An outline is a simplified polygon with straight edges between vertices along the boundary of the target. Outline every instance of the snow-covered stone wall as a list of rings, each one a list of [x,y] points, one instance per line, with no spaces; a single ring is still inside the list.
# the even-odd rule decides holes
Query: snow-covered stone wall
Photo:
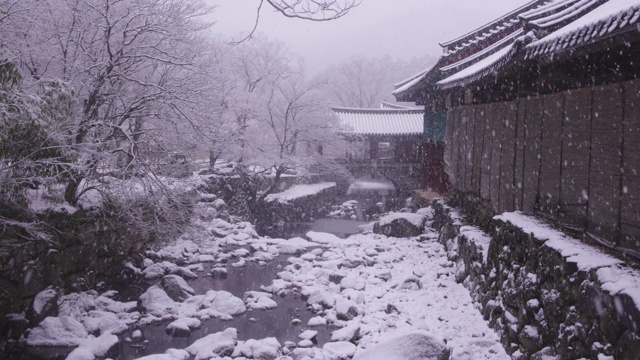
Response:
[[[563,359],[583,358],[592,359],[635,359],[640,348],[640,272],[628,267],[620,260],[593,246],[582,243],[538,220],[519,213],[505,213],[484,224],[486,231],[466,223],[465,215],[441,201],[433,203],[436,211],[433,226],[440,229],[439,241],[446,246],[450,257],[457,262],[456,278],[468,287],[484,316],[501,335],[503,344],[514,359],[542,358],[547,355]],[[465,209],[470,213],[475,210]]]

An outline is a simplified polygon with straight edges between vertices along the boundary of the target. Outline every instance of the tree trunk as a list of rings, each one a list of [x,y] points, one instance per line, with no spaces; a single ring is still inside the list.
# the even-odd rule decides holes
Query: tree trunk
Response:
[[[70,204],[71,206],[75,206],[77,203],[77,191],[81,182],[82,178],[79,179],[74,177],[74,178],[70,179],[67,184],[64,195],[64,200]]]
[[[210,150],[209,155],[209,167],[212,171],[219,156],[214,150]]]

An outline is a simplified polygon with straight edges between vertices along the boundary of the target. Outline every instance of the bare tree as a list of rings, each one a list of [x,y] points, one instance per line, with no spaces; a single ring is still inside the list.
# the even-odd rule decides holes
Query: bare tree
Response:
[[[154,164],[173,152],[195,148],[213,135],[216,115],[223,113],[219,79],[222,73],[215,61],[220,47],[211,40],[206,32],[210,25],[201,20],[213,10],[204,0],[141,0],[134,3],[120,0],[0,0],[0,16],[3,32],[0,44],[7,63],[15,64],[22,74],[20,87],[6,90],[6,96],[15,103],[27,98],[36,103],[23,113],[38,119],[52,119],[38,124],[35,141],[42,147],[59,149],[65,156],[63,166],[50,167],[57,173],[30,170],[42,168],[41,164],[63,163],[61,156],[38,157],[38,153],[28,153],[16,160],[15,151],[1,158],[4,191],[6,182],[28,184],[19,177],[24,174],[35,187],[51,179],[64,187],[64,199],[71,205],[85,204],[87,198],[98,196],[119,207],[119,211],[105,210],[124,217],[149,231],[158,231],[163,224],[182,224],[189,205],[188,187],[167,184]],[[46,99],[58,96],[52,104],[63,105],[56,89],[46,84],[64,84],[69,101],[66,113],[47,105]],[[14,217],[0,214],[0,226],[14,226],[18,220],[27,225],[33,220]],[[7,132],[8,127],[1,127],[0,135],[16,140],[16,134]],[[29,214],[29,203],[17,201],[22,214]],[[14,107],[5,113],[9,122],[13,121]]]
[[[235,125],[233,140],[228,143],[222,157],[239,162],[246,175],[269,180],[264,187],[255,187],[248,200],[251,210],[257,210],[265,197],[279,188],[281,177],[289,171],[300,176],[322,169],[327,170],[335,165],[332,158],[323,154],[340,145],[333,143],[337,138],[335,134],[339,125],[337,119],[330,113],[328,103],[320,89],[324,84],[307,80],[301,62],[296,62],[294,58],[282,44],[259,37],[232,47],[230,75],[235,80],[228,104],[227,118]],[[256,184],[265,182],[251,181]]]
[[[50,77],[59,77],[71,84],[76,92],[74,139],[72,145],[79,154],[79,162],[68,182],[65,198],[70,204],[75,204],[82,191],[79,187],[85,177],[95,175],[100,167],[111,168],[108,164],[116,161],[125,172],[145,163],[142,150],[162,149],[164,137],[150,136],[159,129],[193,127],[202,122],[195,118],[194,107],[206,95],[207,80],[203,67],[208,41],[202,32],[210,25],[197,20],[213,11],[204,1],[146,0],[137,1],[135,5],[119,0],[69,0],[50,2],[34,0],[26,0],[23,6],[33,6],[22,18],[17,18],[25,25],[15,24],[14,56],[32,80]]]
[[[417,72],[423,68],[424,64],[433,61],[428,58],[420,58],[407,61],[386,56],[378,58],[367,58],[356,56],[340,64],[331,67],[319,77],[328,84],[325,88],[334,105],[340,106],[364,108],[374,108],[379,106],[381,101],[393,101],[393,84]]]
[[[262,8],[265,1],[274,9],[278,12],[287,17],[319,22],[334,20],[343,17],[360,4],[362,0],[260,0],[257,9],[254,26],[248,34],[240,40],[231,43],[237,45],[252,38],[258,27]]]

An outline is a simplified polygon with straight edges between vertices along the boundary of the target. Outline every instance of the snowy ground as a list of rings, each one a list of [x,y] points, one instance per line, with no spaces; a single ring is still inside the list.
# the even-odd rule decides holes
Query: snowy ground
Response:
[[[488,327],[466,289],[455,281],[454,264],[448,260],[445,249],[435,241],[437,234],[427,227],[424,235],[416,238],[395,239],[373,234],[360,234],[344,239],[325,233],[308,233],[307,238],[275,239],[260,237],[247,222],[228,223],[222,219],[195,220],[191,230],[172,244],[158,251],[150,252],[142,264],[130,264],[131,268],[149,281],[149,287],[136,302],[119,302],[114,292],[99,294],[94,291],[61,296],[59,316],[48,318],[25,337],[27,344],[34,346],[78,346],[67,359],[84,359],[105,358],[119,340],[114,334],[134,346],[144,343],[145,327],[160,322],[166,323],[167,333],[185,336],[209,319],[230,319],[249,310],[266,311],[277,306],[274,295],[292,296],[301,293],[300,307],[310,307],[317,315],[296,328],[301,332],[295,341],[275,338],[266,332],[263,339],[239,340],[238,330],[231,328],[193,340],[183,349],[169,349],[163,354],[144,356],[145,360],[200,359],[325,359],[372,358],[369,351],[381,342],[388,351],[394,345],[400,347],[396,355],[407,349],[408,344],[428,339],[429,346],[446,346],[451,352],[451,359],[508,359],[497,335]],[[247,291],[241,298],[224,291],[209,290],[199,293],[188,284],[197,278],[224,276],[229,268],[242,268],[249,262],[266,264],[281,254],[291,255],[273,282],[262,286],[261,291]],[[318,329],[331,329],[331,341],[320,345],[315,340]],[[201,213],[206,213],[207,203],[201,203]]]

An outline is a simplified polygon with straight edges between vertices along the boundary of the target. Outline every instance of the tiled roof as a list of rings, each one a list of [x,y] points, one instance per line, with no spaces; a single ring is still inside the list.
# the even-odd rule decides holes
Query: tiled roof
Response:
[[[438,82],[437,85],[441,88],[445,89],[458,86],[465,82],[471,81],[473,79],[482,78],[495,71],[497,68],[510,60],[514,49],[513,45],[509,45],[509,46],[500,50],[478,62],[445,79]]]
[[[441,43],[439,44],[443,47],[451,47],[450,52],[454,52],[489,37],[492,37],[501,32],[506,31],[515,25],[519,22],[518,15],[524,12],[532,10],[533,9],[550,0],[533,0],[518,8],[490,22],[455,39]]]
[[[371,136],[381,136],[422,135],[424,127],[424,110],[420,109],[372,109],[350,108],[334,107],[333,110],[339,118],[344,129],[344,133],[356,135]]]
[[[445,50],[443,55],[434,66],[421,72],[406,80],[395,85],[394,95],[399,98],[409,100],[406,94],[424,87],[424,83],[435,82],[475,64],[514,43],[517,38],[523,34],[522,28],[519,17],[520,14],[534,10],[548,3],[552,0],[534,0],[483,26],[455,39],[440,44]]]
[[[394,95],[407,100],[416,95],[408,95],[431,84],[431,89],[447,89],[466,85],[498,72],[506,65],[522,59],[530,60],[543,56],[570,50],[634,30],[640,25],[640,0],[547,0],[528,3],[529,9],[521,8],[502,17],[497,22],[516,16],[519,23],[512,28],[507,36],[497,36],[454,63],[442,58],[437,67],[402,85],[394,91]],[[477,34],[477,30],[459,38],[441,45],[461,47],[469,43]],[[494,21],[491,26],[484,27],[488,29],[497,26]]]
[[[412,110],[419,110],[421,109],[415,107],[415,106],[408,105],[397,103],[392,103],[384,101],[382,101],[381,104],[380,108],[383,109]]]
[[[578,18],[565,26],[560,28],[541,39],[530,44],[526,48],[525,59],[531,59],[537,57],[586,45],[608,37],[614,34],[630,30],[634,30],[640,21],[640,0],[609,0]]]

